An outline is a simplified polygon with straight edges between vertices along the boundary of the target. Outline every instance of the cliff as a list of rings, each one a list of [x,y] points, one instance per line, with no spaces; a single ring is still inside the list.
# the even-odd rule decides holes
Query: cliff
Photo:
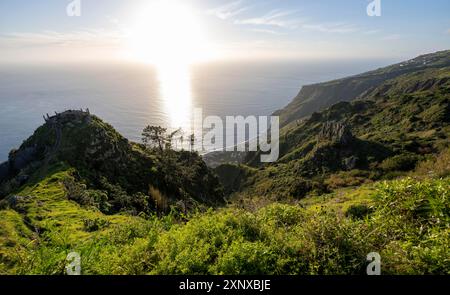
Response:
[[[424,55],[407,61],[358,75],[328,82],[304,86],[291,103],[281,110],[273,114],[280,116],[280,125],[285,126],[292,122],[302,119],[309,116],[315,112],[323,110],[340,101],[352,101],[358,98],[364,97],[368,92],[372,91],[384,83],[390,80],[409,73],[419,72],[426,69],[438,69],[450,66],[450,50]]]

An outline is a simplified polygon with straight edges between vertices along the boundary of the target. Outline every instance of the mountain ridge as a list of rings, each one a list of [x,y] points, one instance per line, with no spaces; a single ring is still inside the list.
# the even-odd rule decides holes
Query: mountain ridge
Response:
[[[320,111],[340,101],[351,101],[366,95],[366,92],[370,91],[379,86],[386,81],[410,72],[416,72],[424,69],[437,68],[441,68],[450,66],[450,50],[445,50],[434,53],[422,55],[407,61],[398,63],[371,71],[339,79],[326,82],[303,86],[298,95],[284,108],[273,113],[280,118],[280,123],[282,127],[296,120],[299,120],[309,116],[316,111]]]
[[[341,182],[345,184],[354,180],[356,184],[362,181],[375,181],[381,178],[401,174],[414,168],[416,164],[430,155],[438,153],[449,146],[450,138],[450,66],[446,66],[450,59],[450,50],[415,59],[416,63],[421,62],[416,71],[410,70],[369,89],[351,101],[340,101],[322,110],[283,126],[280,131],[280,158],[276,163],[262,164],[258,161],[259,153],[248,153],[245,159],[239,166],[231,167],[228,163],[217,167],[216,171],[224,184],[227,193],[242,196],[262,195],[271,196],[277,199],[292,198],[300,199],[314,192],[321,194],[331,189]],[[236,178],[237,186],[233,188],[225,180],[229,177]],[[423,64],[423,58],[433,62],[430,68]],[[247,169],[246,165],[258,169]],[[390,69],[398,67],[393,65]]]

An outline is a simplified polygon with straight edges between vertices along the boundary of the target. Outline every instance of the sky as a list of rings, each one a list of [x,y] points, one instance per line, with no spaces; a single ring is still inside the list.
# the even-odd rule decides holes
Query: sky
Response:
[[[450,49],[450,1],[446,0],[379,0],[381,11],[380,16],[368,16],[367,6],[376,2],[365,0],[165,0],[135,0],[42,0],[38,1],[20,0],[0,0],[0,63],[19,63],[116,61],[167,62],[199,62],[204,60],[251,59],[324,59],[407,58],[426,53]],[[72,5],[69,14],[81,14],[73,16],[68,15],[67,6],[81,2],[81,7]]]

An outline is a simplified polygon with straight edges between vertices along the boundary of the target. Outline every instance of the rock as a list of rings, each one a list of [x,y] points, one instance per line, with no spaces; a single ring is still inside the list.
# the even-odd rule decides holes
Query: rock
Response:
[[[36,148],[34,147],[29,147],[22,149],[13,154],[11,158],[10,157],[11,166],[14,170],[18,171],[24,168],[31,162],[36,159],[35,158],[36,152]]]
[[[342,163],[345,169],[345,170],[349,171],[355,169],[356,167],[357,162],[359,159],[359,158],[355,156],[353,156],[343,159]]]
[[[30,198],[31,197],[25,196],[18,196],[14,195],[7,198],[8,205],[13,209],[17,208],[20,203]]]
[[[0,165],[0,183],[9,178],[10,171],[10,167],[9,162],[5,162]]]
[[[28,175],[19,175],[18,177],[17,175],[17,180],[20,185],[22,185],[26,183],[28,181],[29,177]]]
[[[345,145],[349,144],[354,138],[351,132],[349,127],[345,124],[340,122],[326,122],[319,133],[318,138],[320,140],[335,142]]]

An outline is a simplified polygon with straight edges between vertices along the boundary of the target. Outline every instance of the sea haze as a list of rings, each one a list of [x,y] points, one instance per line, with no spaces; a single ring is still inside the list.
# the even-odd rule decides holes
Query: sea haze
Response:
[[[42,115],[70,109],[89,108],[91,112],[97,115],[115,127],[118,131],[131,140],[139,141],[141,130],[147,125],[160,125],[173,128],[173,118],[178,116],[178,112],[188,112],[178,100],[189,92],[190,107],[201,107],[205,116],[212,115],[223,117],[229,115],[268,115],[287,104],[296,96],[302,85],[310,84],[347,76],[384,66],[392,62],[384,60],[360,60],[356,61],[338,61],[316,62],[311,61],[221,62],[192,66],[184,78],[187,86],[175,79],[164,84],[161,80],[158,69],[151,66],[131,65],[35,66],[0,66],[0,162],[6,161],[10,150],[19,147],[22,142],[32,134],[34,130],[44,122]],[[178,97],[166,98],[171,95]],[[169,71],[169,80],[172,79]]]

